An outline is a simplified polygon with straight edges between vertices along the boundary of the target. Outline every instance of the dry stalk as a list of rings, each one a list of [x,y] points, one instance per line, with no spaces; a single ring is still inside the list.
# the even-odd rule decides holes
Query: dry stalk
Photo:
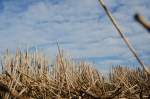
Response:
[[[136,13],[134,17],[135,19],[135,20],[141,24],[144,28],[148,30],[149,33],[150,31],[150,23],[146,21],[145,22],[144,16],[141,15],[137,13],[137,15]]]
[[[149,76],[150,74],[150,73],[148,69],[146,67],[143,61],[141,60],[133,47],[126,36],[124,34],[117,23],[115,19],[112,15],[110,11],[108,9],[104,3],[104,1],[102,0],[97,0],[101,3],[100,4],[103,8],[106,13],[106,14],[112,23],[114,27],[115,27],[118,32],[118,33],[121,37],[125,43],[128,47],[131,52],[136,59],[143,69]]]
[[[7,98],[11,98],[22,99],[26,96],[26,99],[30,99],[30,97],[32,97],[36,99],[62,98],[68,99],[69,98],[97,99],[111,99],[123,96],[128,97],[126,94],[129,92],[135,95],[136,90],[134,90],[134,85],[137,84],[138,91],[139,91],[141,87],[141,94],[140,92],[141,97],[148,97],[149,95],[149,86],[150,81],[148,76],[145,76],[145,74],[143,70],[132,70],[122,67],[117,68],[113,68],[110,79],[106,79],[106,77],[101,75],[100,73],[89,64],[85,62],[76,63],[69,59],[66,59],[59,53],[56,62],[49,70],[45,69],[50,65],[43,63],[47,60],[44,59],[42,55],[37,55],[40,53],[37,53],[33,55],[28,53],[24,54],[20,52],[19,52],[16,58],[8,55],[5,59],[7,59],[8,60],[3,60],[3,67],[6,72],[5,73],[0,75],[0,81],[2,84],[0,83],[0,92],[7,93]],[[13,72],[11,72],[10,68],[12,68]],[[0,94],[2,98],[5,96]],[[125,86],[121,86],[122,83]],[[12,62],[13,65],[9,64]],[[40,66],[40,68],[37,67]]]

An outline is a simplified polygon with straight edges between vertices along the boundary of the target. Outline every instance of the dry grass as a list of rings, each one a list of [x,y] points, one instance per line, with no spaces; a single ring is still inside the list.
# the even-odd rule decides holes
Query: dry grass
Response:
[[[57,56],[56,61],[53,65],[49,65],[48,61],[43,55],[39,53],[35,53],[29,54],[28,52],[22,53],[18,50],[15,55],[11,55],[8,51],[4,56],[1,62],[2,66],[2,72],[0,75],[0,98],[3,99],[58,99],[62,98],[73,99],[116,99],[120,98],[125,99],[150,99],[150,76],[140,69],[131,70],[131,69],[119,66],[112,68],[112,72],[107,75],[108,77],[103,76],[95,69],[89,64],[82,62],[78,63],[64,57],[59,53]]]

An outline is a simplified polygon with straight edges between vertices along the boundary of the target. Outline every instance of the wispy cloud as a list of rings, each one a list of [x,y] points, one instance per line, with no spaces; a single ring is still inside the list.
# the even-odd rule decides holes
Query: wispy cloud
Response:
[[[116,32],[106,16],[103,10],[99,5],[98,0],[20,0],[22,1],[14,0],[0,0],[0,22],[1,20],[0,27],[0,47],[1,45],[0,52],[4,51],[4,49],[8,48],[13,50],[17,47],[29,46],[30,49],[34,49],[36,47],[46,52],[50,50],[53,54],[57,48],[56,43],[58,41],[60,42],[60,46],[65,50],[71,53],[72,56],[77,59],[82,58],[92,61],[99,65],[132,64],[137,64],[136,60],[134,59],[124,43]],[[140,12],[147,17],[150,18],[150,13],[149,11],[150,7],[149,0],[134,0],[130,1],[124,0],[105,0],[106,3],[110,10],[111,10],[121,26],[122,26],[125,33],[127,35],[140,56],[146,63],[146,64],[150,64],[149,59],[150,61],[150,35],[146,33],[147,31],[145,30],[133,20],[133,16],[135,12]]]

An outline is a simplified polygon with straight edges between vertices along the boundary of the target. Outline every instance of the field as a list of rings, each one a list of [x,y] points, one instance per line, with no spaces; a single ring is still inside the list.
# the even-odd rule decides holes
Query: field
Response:
[[[125,67],[119,66],[113,67],[110,73],[104,75],[94,68],[91,64],[84,62],[77,62],[64,56],[60,53],[57,54],[55,64],[50,64],[48,59],[43,55],[39,53],[32,53],[26,52],[22,53],[21,51],[17,50],[15,56],[8,51],[6,52],[1,61],[0,85],[0,99],[150,99],[150,75],[146,73],[146,72],[139,68],[132,69]]]

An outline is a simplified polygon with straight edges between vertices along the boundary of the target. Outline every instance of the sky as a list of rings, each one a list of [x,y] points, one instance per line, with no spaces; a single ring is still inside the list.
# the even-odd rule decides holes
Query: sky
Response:
[[[70,55],[73,59],[78,60],[83,60],[91,62],[98,68],[104,70],[108,69],[109,66],[120,65],[136,66],[139,65],[136,60],[133,56],[112,25],[101,6],[99,4],[98,0],[0,0],[0,53],[3,53],[7,48],[13,51],[17,48],[33,50],[36,49],[45,53],[53,58],[57,52],[57,47],[56,42],[59,42],[59,45],[64,52]],[[150,20],[150,4],[149,0],[104,0],[104,1],[108,8],[112,13],[115,18],[126,36],[128,37],[130,41],[142,60],[144,61],[146,65],[150,65],[150,36],[145,29],[133,19],[134,14],[138,12],[139,13],[145,16],[146,20]]]

